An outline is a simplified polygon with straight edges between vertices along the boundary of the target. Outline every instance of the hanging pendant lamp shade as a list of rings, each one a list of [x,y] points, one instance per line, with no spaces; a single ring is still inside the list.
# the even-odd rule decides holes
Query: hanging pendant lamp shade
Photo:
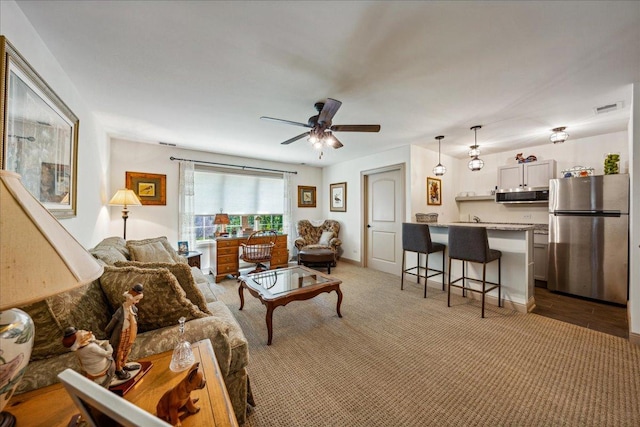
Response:
[[[475,156],[470,160],[468,164],[468,168],[472,171],[477,171],[481,170],[485,163],[479,158],[479,149],[475,154]],[[479,129],[483,126],[477,125],[469,128],[474,131],[474,145],[472,148],[478,149],[477,138],[477,129]]]
[[[439,162],[438,162],[437,166],[434,167],[433,172],[436,176],[443,176],[446,172],[446,167],[441,164],[440,156],[441,154],[441,140],[445,137],[443,136],[436,136],[435,139],[437,139],[439,144],[438,157]]]
[[[559,127],[552,129],[552,133],[553,132],[550,136],[550,141],[555,144],[562,143],[566,141],[570,135],[566,132],[565,131],[566,127]]]

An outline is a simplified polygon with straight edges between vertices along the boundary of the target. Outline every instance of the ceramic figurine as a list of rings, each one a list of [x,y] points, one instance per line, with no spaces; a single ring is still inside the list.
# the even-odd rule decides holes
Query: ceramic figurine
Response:
[[[123,303],[115,312],[105,330],[110,336],[109,340],[114,350],[114,357],[116,369],[116,375],[120,380],[131,378],[131,374],[127,371],[133,371],[139,369],[139,365],[137,363],[135,367],[127,366],[127,360],[132,346],[135,341],[137,333],[137,309],[136,305],[143,297],[143,284],[137,284],[123,294],[125,299]]]
[[[108,340],[97,340],[92,331],[78,330],[74,327],[65,328],[62,344],[67,348],[75,352],[84,374],[88,378],[104,387],[108,387],[113,379],[115,371],[115,364],[113,358],[113,349]]]
[[[157,404],[156,411],[158,417],[166,421],[169,421],[173,426],[180,427],[181,423],[179,413],[184,407],[190,415],[196,413],[201,409],[194,404],[200,399],[190,397],[190,393],[194,390],[202,389],[206,386],[206,381],[203,374],[199,368],[199,362],[196,362],[189,370],[186,376],[174,387],[165,392]]]
[[[525,158],[523,157],[522,153],[518,153],[515,158],[518,162],[519,163],[527,163],[535,161],[537,161],[537,157],[535,155],[531,155]]]

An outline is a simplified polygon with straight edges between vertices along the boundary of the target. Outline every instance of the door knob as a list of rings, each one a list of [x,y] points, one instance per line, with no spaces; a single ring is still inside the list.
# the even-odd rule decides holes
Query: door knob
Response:
[[[367,224],[367,228],[371,228],[371,225],[369,224]]]

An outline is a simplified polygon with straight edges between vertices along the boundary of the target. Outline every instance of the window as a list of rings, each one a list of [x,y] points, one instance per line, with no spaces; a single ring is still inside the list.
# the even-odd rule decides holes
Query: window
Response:
[[[272,229],[283,233],[284,191],[284,184],[282,176],[278,174],[245,171],[201,166],[197,166],[194,175],[194,192],[195,206],[194,225],[196,237],[196,241],[208,240],[213,238],[219,226],[214,224],[215,213],[223,212],[229,214],[230,224],[226,226],[226,231],[231,233],[239,231],[251,232],[257,229]]]

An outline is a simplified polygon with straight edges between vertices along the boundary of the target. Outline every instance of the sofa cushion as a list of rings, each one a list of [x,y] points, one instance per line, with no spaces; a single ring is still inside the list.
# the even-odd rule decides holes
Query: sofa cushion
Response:
[[[19,308],[24,311],[32,318],[35,328],[34,343],[30,360],[38,360],[66,353],[70,351],[63,346],[61,340],[63,332],[59,327],[45,300],[42,300],[35,303],[20,307]]]
[[[207,301],[196,283],[192,272],[192,268],[188,264],[178,263],[148,262],[128,261],[124,262],[120,261],[115,264],[116,267],[121,267],[132,266],[140,268],[166,268],[175,276],[183,290],[184,290],[187,298],[202,311],[208,314],[210,314],[207,307]]]
[[[189,300],[174,275],[167,268],[159,268],[151,269],[132,267],[106,267],[100,279],[100,283],[113,312],[123,303],[123,293],[139,282],[144,286],[143,299],[137,304],[138,312],[138,331],[142,332],[178,324],[178,318],[183,316],[188,320],[209,316]]]
[[[107,246],[91,248],[89,251],[95,258],[102,261],[108,265],[113,265],[119,261],[127,261],[127,258],[119,251],[116,248]]]
[[[175,263],[171,255],[160,242],[151,242],[141,245],[132,245],[128,247],[132,261],[149,262],[154,262]]]
[[[112,248],[116,250],[122,254],[126,259],[130,259],[130,255],[126,246],[126,240],[120,237],[112,236],[113,237],[108,237],[104,239],[99,243],[97,244],[95,248]]]
[[[126,243],[127,247],[130,252],[130,260],[134,261],[157,262],[164,262],[163,260],[157,259],[144,259],[136,258],[134,254],[131,252],[132,248],[141,246],[145,246],[149,244],[160,243],[164,248],[174,262],[186,262],[184,257],[180,256],[171,245],[168,240],[164,235],[160,237],[140,240],[128,240]],[[156,244],[153,246],[157,248]]]
[[[53,316],[60,330],[63,331],[70,326],[85,330],[92,331],[97,338],[106,338],[105,328],[110,319],[110,308],[102,289],[98,279],[90,283],[63,293],[46,298],[49,309]]]

